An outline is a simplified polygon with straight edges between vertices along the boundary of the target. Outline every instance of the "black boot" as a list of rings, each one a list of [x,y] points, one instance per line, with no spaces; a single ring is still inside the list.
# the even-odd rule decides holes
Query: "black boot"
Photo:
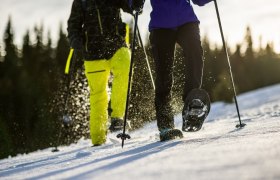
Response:
[[[111,124],[109,128],[110,132],[114,132],[123,130],[124,120],[119,118],[111,118]],[[129,121],[127,121],[126,125],[126,129],[128,130],[131,129]]]
[[[178,129],[163,129],[161,130],[160,131],[160,140],[161,142],[171,140],[178,138],[183,138],[183,133]]]

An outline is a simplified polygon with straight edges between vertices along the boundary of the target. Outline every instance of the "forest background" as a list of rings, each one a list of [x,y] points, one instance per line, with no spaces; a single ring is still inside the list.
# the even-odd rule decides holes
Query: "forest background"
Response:
[[[83,69],[83,62],[80,57],[75,56],[76,68],[71,77],[72,81],[69,89],[67,85],[68,76],[64,74],[65,63],[69,52],[69,45],[64,26],[60,25],[58,40],[54,42],[50,32],[46,33],[43,26],[35,25],[33,29],[27,31],[22,39],[22,44],[18,45],[14,41],[15,33],[13,27],[12,17],[8,18],[0,48],[0,159],[20,153],[26,153],[36,150],[59,145],[73,143],[82,137],[89,138],[88,122],[89,118],[89,106],[88,97],[89,93]],[[270,85],[279,83],[280,56],[275,50],[273,42],[268,42],[264,46],[260,35],[259,42],[253,41],[252,29],[248,26],[244,31],[244,37],[242,42],[237,44],[229,51],[236,87],[238,94]],[[129,113],[129,118],[132,122],[132,127],[136,129],[143,126],[146,122],[155,120],[154,103],[154,91],[152,87],[143,50],[138,44],[136,55]],[[209,92],[212,101],[219,101],[232,102],[232,91],[227,62],[221,45],[211,43],[207,34],[202,37],[205,64],[204,71],[203,88]],[[176,112],[180,113],[182,104],[181,97],[184,77],[188,75],[184,73],[184,67],[182,63],[183,54],[179,45],[176,49],[174,68],[173,106]],[[71,115],[72,119],[71,123],[66,126],[62,123],[62,117],[65,113],[64,108],[66,95],[69,94],[69,104],[67,113]],[[153,73],[155,78],[153,60],[150,53],[150,46],[148,42],[145,47]],[[145,42],[147,42],[148,36],[144,36]],[[259,47],[255,48],[257,43]]]

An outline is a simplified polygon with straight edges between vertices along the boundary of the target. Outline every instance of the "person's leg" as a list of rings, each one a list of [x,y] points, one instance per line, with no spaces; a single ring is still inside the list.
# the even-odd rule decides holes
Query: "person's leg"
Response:
[[[174,120],[172,106],[171,107],[172,96],[171,92],[173,83],[173,71],[174,55],[176,35],[175,31],[167,29],[156,29],[151,32],[150,36],[150,40],[152,48],[153,56],[155,63],[155,67],[156,75],[155,84],[156,88],[155,93],[155,101],[156,115],[158,128],[160,131],[164,129],[170,129],[174,128]]]
[[[111,95],[111,108],[112,112],[111,113],[111,117],[114,118],[123,119],[125,111],[128,86],[130,62],[130,50],[127,48],[120,48],[115,54],[110,61],[111,61],[111,70],[113,74],[113,79]]]
[[[185,100],[188,94],[192,89],[201,87],[203,72],[203,50],[201,44],[200,35],[199,24],[197,23],[188,23],[178,28],[177,39],[178,44],[181,46],[184,52],[184,57],[185,55],[184,61],[186,69],[185,75],[186,73],[184,88],[183,97],[183,101]]]
[[[107,127],[108,113],[107,109],[108,107],[108,98],[107,89],[108,79],[110,74],[110,70],[109,61],[105,60],[97,60],[93,61],[85,61],[84,66],[85,64],[85,72],[88,82],[90,89],[90,133],[93,145],[100,145],[106,142]]]

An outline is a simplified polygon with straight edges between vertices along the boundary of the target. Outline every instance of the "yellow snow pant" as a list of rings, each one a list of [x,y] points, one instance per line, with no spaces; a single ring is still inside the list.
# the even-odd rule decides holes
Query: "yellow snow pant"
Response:
[[[121,48],[114,54],[112,58],[108,60],[104,59],[84,62],[86,75],[90,89],[90,133],[93,145],[98,145],[102,144],[106,142],[107,129],[108,111],[108,82],[111,72],[113,75],[113,80],[111,92],[111,108],[112,110],[111,117],[118,118],[123,118],[125,112],[126,98],[127,93],[128,85],[130,58],[130,50],[127,48]]]

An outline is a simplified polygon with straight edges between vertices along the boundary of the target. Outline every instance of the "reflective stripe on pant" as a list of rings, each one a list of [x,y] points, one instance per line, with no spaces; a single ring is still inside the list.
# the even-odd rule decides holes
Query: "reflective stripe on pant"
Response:
[[[113,57],[109,60],[101,59],[103,60],[86,61],[84,62],[86,75],[90,89],[90,132],[93,145],[94,144],[101,144],[105,143],[106,139],[107,128],[108,112],[108,82],[110,75],[111,71],[113,75],[113,81],[111,93],[111,107],[112,111],[111,116],[117,118],[123,118],[125,111],[125,106],[126,100],[129,71],[130,59],[130,50],[127,48],[121,48],[115,53]]]

